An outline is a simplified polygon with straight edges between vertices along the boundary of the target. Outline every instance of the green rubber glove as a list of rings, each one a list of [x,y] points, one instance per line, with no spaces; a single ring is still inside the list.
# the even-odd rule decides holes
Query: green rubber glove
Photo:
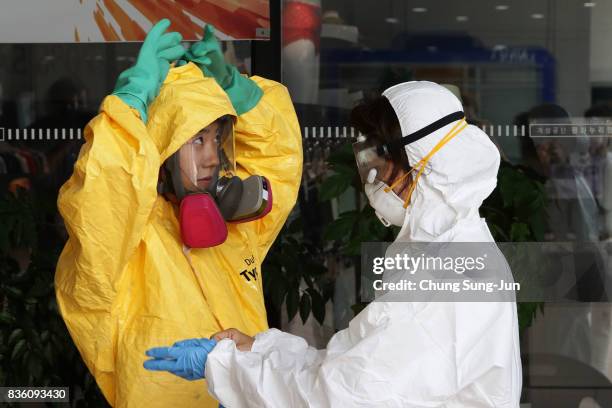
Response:
[[[181,46],[182,36],[176,32],[164,33],[170,25],[169,19],[163,19],[156,24],[147,35],[139,52],[135,65],[121,73],[118,78],[113,94],[121,98],[125,103],[139,112],[143,123],[147,123],[147,110],[149,105],[157,96],[170,68],[170,63],[182,57],[186,50]]]
[[[202,39],[192,45],[185,55],[188,60],[197,64],[204,74],[209,77],[213,77],[218,84],[225,90],[229,97],[236,112],[240,115],[252,109],[259,101],[263,94],[262,90],[250,79],[241,75],[235,67],[225,61],[220,45],[214,34],[214,27],[210,25],[205,25],[204,34]]]

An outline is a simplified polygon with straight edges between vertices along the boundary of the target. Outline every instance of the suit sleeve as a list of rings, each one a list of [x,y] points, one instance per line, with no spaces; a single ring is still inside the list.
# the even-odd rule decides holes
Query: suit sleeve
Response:
[[[294,108],[287,89],[281,84],[258,77],[250,78],[263,90],[263,96],[254,108],[240,116],[236,125],[236,159],[239,171],[246,172],[240,176],[255,175],[265,176],[270,182],[273,194],[273,207],[269,214],[261,219],[251,223],[256,230],[260,259],[263,259],[282,227],[295,204],[301,179],[303,161],[301,132]]]
[[[56,296],[61,313],[72,337],[84,360],[109,402],[114,405],[115,383],[122,380],[114,377],[118,319],[114,311],[116,295],[127,266],[137,249],[143,236],[157,196],[156,188],[160,163],[160,154],[148,135],[144,125],[135,113],[116,96],[109,96],[103,101],[100,113],[85,127],[85,142],[75,166],[73,175],[60,190],[58,206],[70,236],[58,263],[55,279]]]
[[[236,408],[249,407],[414,407],[493,407],[516,408],[520,399],[520,359],[518,351],[518,332],[516,322],[516,309],[514,303],[442,302],[419,304],[373,302],[351,321],[347,329],[337,332],[330,340],[325,350],[315,350],[299,337],[273,329],[258,334],[250,352],[239,351],[231,340],[221,340],[208,356],[205,370],[209,392],[225,406]]]

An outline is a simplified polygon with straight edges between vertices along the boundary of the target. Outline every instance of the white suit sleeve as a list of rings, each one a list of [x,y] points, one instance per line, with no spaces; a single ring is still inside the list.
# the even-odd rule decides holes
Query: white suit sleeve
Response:
[[[275,329],[271,329],[257,334],[251,352],[242,352],[236,349],[234,342],[230,340],[222,340],[209,355],[206,364],[206,375],[209,392],[226,407],[299,407],[308,405],[308,391],[314,380],[322,360],[324,351],[320,351],[308,346],[304,339]]]
[[[206,370],[209,392],[228,408],[255,407],[438,407],[517,407],[521,384],[514,384],[520,373],[511,373],[515,364],[513,349],[515,327],[510,319],[516,319],[514,304],[479,304],[475,303],[449,304],[437,303],[415,308],[414,304],[399,303],[391,304],[373,303],[350,323],[350,327],[335,334],[325,350],[317,350],[308,346],[304,339],[274,329],[258,334],[251,352],[239,352],[231,340],[221,341],[207,358]]]

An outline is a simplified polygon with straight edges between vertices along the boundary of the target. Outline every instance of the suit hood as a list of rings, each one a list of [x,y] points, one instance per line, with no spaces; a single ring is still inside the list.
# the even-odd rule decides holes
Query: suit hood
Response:
[[[189,63],[180,67],[172,68],[169,72],[163,84],[157,97],[149,108],[149,119],[147,125],[148,133],[160,152],[162,163],[202,129],[209,125],[217,119],[225,115],[237,116],[229,99],[225,92],[216,82],[213,78],[205,77],[199,68],[194,63]]]
[[[499,152],[488,136],[481,129],[469,124],[465,129],[458,134],[433,155],[420,178],[412,195],[406,218],[397,240],[420,241],[434,241],[443,238],[450,240],[449,233],[458,225],[474,219],[477,230],[482,227],[478,209],[496,186],[500,157]],[[383,94],[389,101],[396,113],[404,136],[409,135],[442,118],[457,111],[464,111],[461,103],[449,90],[435,83],[424,81],[413,81],[400,84],[387,89]],[[452,128],[458,122],[454,122],[404,147],[409,161],[413,166],[431,151],[434,147]],[[487,241],[490,236],[487,229],[486,234]],[[474,240],[480,240],[478,236],[474,236]]]

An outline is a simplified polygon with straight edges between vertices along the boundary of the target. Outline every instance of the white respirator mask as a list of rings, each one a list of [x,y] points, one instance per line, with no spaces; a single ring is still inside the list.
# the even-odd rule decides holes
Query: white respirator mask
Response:
[[[404,206],[404,201],[383,182],[376,179],[377,169],[371,169],[366,183],[364,189],[366,195],[369,201],[370,206],[375,210],[376,215],[384,226],[388,227],[392,225],[401,227],[403,225],[407,210]]]

